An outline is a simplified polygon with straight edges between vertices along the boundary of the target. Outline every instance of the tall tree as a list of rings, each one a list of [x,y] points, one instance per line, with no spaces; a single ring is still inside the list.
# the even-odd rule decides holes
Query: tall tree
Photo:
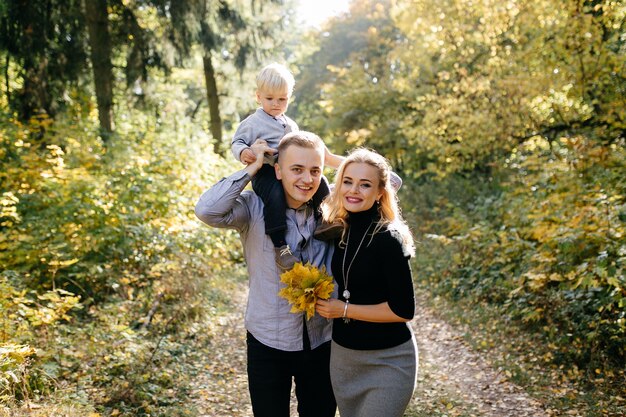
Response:
[[[623,89],[626,68],[623,63],[624,43],[619,40],[624,27],[623,8],[613,1],[591,1],[569,0],[556,8],[554,0],[519,0],[503,3],[497,0],[486,0],[478,3],[468,0],[398,0],[392,1],[352,1],[349,13],[330,22],[319,38],[319,49],[304,60],[294,108],[299,121],[335,140],[337,147],[366,144],[384,152],[404,174],[444,176],[453,173],[471,174],[474,170],[488,172],[517,146],[533,135],[543,135],[552,140],[563,134],[580,134],[607,142],[615,142],[624,136],[625,105]]]
[[[507,154],[521,142],[535,135],[544,136],[551,140],[563,134],[582,134],[591,138],[615,141],[622,135],[626,115],[622,85],[626,76],[623,57],[624,47],[620,37],[624,27],[623,7],[612,1],[590,1],[568,0],[556,7],[553,0],[518,0],[506,4],[493,0],[470,4],[469,0],[445,0],[436,3],[425,0],[415,1],[398,1],[394,16],[406,39],[394,53],[402,64],[398,85],[402,86],[401,93],[410,97],[410,107],[415,110],[408,113],[403,124],[414,140],[411,146],[418,150],[415,155],[429,155],[430,162],[451,172],[487,167]],[[422,115],[421,119],[413,118],[414,113]]]
[[[331,19],[323,29],[323,36],[317,36],[319,48],[301,61],[301,74],[296,89],[296,98],[293,108],[299,121],[305,128],[321,133],[329,140],[333,141],[333,151],[340,152],[352,147],[366,144],[387,156],[398,170],[403,169],[402,156],[406,139],[396,116],[404,112],[406,98],[398,93],[395,86],[396,66],[391,52],[402,39],[401,33],[395,26],[390,14],[392,2],[388,0],[365,0],[351,3],[347,14]]]
[[[211,53],[209,50],[203,57],[203,66],[210,120],[210,125],[209,129],[214,140],[214,151],[216,154],[224,156],[222,126],[222,121],[220,113],[219,96],[217,84],[217,78],[214,66],[213,66]]]
[[[194,45],[199,46],[201,51],[207,99],[210,117],[209,129],[213,139],[214,152],[221,155],[225,154],[220,98],[224,95],[224,75],[220,74],[220,66],[227,62],[241,73],[250,61],[258,62],[273,51],[280,47],[282,37],[276,34],[281,30],[283,17],[287,11],[279,7],[284,1],[274,0],[236,2],[227,0],[214,1],[202,0],[191,0],[172,2],[165,0],[155,1],[164,15],[170,16],[171,24],[171,41],[183,57],[189,56]]]
[[[5,90],[13,109],[23,121],[38,113],[45,113],[53,117],[67,102],[67,90],[77,82],[85,67],[86,62],[84,28],[84,21],[80,6],[80,0],[7,0],[2,2],[0,9],[0,47],[15,65],[5,70],[5,77],[13,77],[21,81],[16,91]]]
[[[113,76],[111,58],[111,42],[108,23],[107,0],[84,0],[87,26],[89,33],[89,41],[91,53],[91,58],[100,125],[101,130],[105,133],[103,137],[107,137],[113,130]]]
[[[212,135],[214,143],[214,152],[219,155],[225,156],[222,123],[220,113],[219,96],[216,71],[213,62],[213,56],[220,48],[224,47],[228,40],[228,35],[234,35],[246,29],[246,24],[240,12],[234,9],[225,1],[219,1],[217,9],[212,10],[208,1],[204,0],[201,5],[199,42],[203,50],[203,65],[210,119],[209,129]],[[245,46],[241,45],[236,53],[247,50]]]

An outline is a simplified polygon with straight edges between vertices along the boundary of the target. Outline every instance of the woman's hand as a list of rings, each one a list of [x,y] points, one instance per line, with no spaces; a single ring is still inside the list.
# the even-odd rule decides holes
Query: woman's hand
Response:
[[[331,298],[332,299],[324,300],[318,299],[316,303],[316,309],[317,313],[323,317],[328,319],[337,318],[343,317],[343,315],[345,304],[344,302],[337,299]]]

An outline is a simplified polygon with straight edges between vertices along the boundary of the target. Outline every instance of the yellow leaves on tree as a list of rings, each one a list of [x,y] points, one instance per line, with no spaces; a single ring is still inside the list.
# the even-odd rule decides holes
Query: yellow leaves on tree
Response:
[[[318,299],[328,299],[333,292],[334,286],[332,277],[326,273],[325,267],[319,269],[309,263],[304,264],[300,263],[296,263],[292,269],[280,275],[281,280],[286,286],[279,291],[278,296],[285,298],[292,306],[291,313],[306,312],[308,320],[315,314],[315,304]]]

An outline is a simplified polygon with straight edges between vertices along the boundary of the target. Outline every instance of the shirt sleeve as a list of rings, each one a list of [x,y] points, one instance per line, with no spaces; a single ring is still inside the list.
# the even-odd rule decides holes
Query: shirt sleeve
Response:
[[[388,303],[392,311],[397,315],[405,319],[410,320],[414,317],[415,311],[415,299],[413,285],[412,273],[410,263],[410,257],[405,253],[400,235],[392,230],[385,233],[384,252],[380,258],[385,260],[386,265],[385,270],[388,271],[387,279]]]
[[[235,229],[241,232],[247,227],[251,219],[250,206],[246,197],[242,192],[251,179],[250,175],[242,169],[228,177],[222,179],[208,190],[203,193],[195,207],[195,214],[201,221],[213,227]]]

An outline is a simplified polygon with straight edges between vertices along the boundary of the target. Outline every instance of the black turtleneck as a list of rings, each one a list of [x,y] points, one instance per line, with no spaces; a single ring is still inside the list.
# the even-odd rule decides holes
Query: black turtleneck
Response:
[[[404,253],[401,236],[392,228],[385,228],[372,235],[376,223],[380,217],[376,205],[369,210],[349,214],[348,221],[350,235],[347,248],[340,248],[336,240],[332,264],[332,271],[339,288],[339,299],[344,301],[343,292],[345,288],[344,275],[354,257],[348,276],[347,287],[350,293],[350,304],[376,304],[387,302],[395,314],[406,319],[412,319],[415,311],[415,303],[409,257]],[[389,348],[404,343],[412,337],[407,323],[376,323],[354,320],[344,323],[343,318],[333,320],[333,340],[342,346],[350,349],[367,350]],[[357,249],[362,238],[363,242],[357,254]]]

